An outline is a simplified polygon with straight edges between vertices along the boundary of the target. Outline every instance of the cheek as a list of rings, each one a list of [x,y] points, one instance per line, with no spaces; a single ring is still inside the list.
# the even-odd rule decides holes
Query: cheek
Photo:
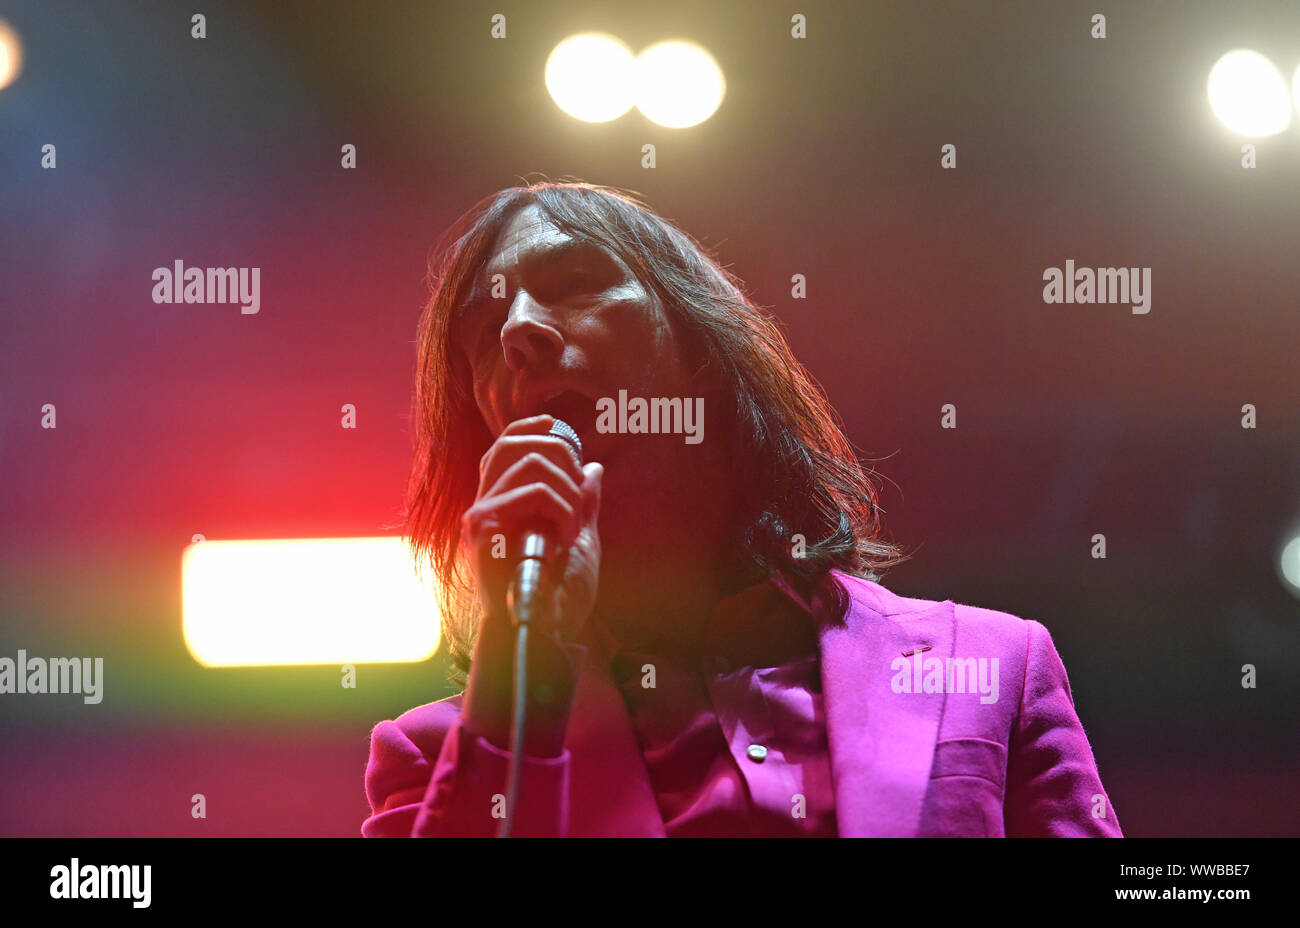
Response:
[[[671,322],[663,316],[641,316],[634,339],[629,339],[630,350],[625,352],[628,369],[642,371],[641,382],[653,386],[656,395],[680,395],[690,382],[681,350],[683,346]]]
[[[480,372],[476,372],[472,390],[473,398],[482,417],[490,432],[495,435],[500,433],[507,423],[502,422],[499,414],[501,393],[497,383],[498,378],[490,371],[485,374]]]
[[[661,362],[658,375],[666,390],[670,391],[671,395],[687,395],[693,388],[693,379],[689,357],[689,344],[677,330],[678,327],[665,320],[656,331],[656,349]]]

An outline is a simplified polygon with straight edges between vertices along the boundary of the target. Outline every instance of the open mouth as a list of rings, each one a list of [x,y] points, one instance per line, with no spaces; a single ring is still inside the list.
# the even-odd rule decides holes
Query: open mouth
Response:
[[[595,436],[596,407],[595,401],[572,390],[567,390],[542,403],[539,412],[548,414],[567,423],[576,431],[584,446],[584,461]]]

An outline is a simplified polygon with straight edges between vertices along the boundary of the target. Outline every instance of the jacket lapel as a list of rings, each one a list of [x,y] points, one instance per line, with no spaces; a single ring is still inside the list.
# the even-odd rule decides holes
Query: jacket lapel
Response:
[[[943,693],[893,693],[894,659],[926,646],[925,657],[951,657],[954,637],[953,603],[901,598],[875,583],[834,571],[830,572],[843,597],[818,593],[811,605],[817,617],[824,709],[840,837],[912,837],[918,833],[924,797],[929,781],[945,697]],[[665,837],[664,824],[622,696],[597,655],[589,654],[580,675],[566,745],[571,752],[570,835],[577,837]]]
[[[818,616],[823,697],[839,832],[842,837],[912,837],[918,832],[925,793],[929,780],[944,701],[944,693],[894,693],[891,688],[893,660],[918,648],[930,647],[924,656],[950,657],[953,643],[953,603],[899,598],[877,584],[834,571],[831,575],[848,600],[842,606],[829,596],[820,597],[813,603]]]

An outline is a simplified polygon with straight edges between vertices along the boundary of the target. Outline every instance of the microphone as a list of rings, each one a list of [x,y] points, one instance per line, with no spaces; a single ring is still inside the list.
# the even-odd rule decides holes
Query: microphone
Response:
[[[498,837],[510,837],[517,809],[519,787],[520,761],[524,754],[527,696],[527,651],[528,629],[545,606],[542,587],[546,569],[557,546],[553,539],[553,526],[534,524],[525,527],[519,561],[516,566],[513,581],[507,591],[507,604],[515,630],[515,665],[513,685],[511,744],[506,796],[506,816],[498,829]],[[554,418],[549,434],[563,440],[578,467],[582,467],[582,446],[576,431],[562,419]]]
[[[546,567],[552,559],[556,545],[551,537],[552,529],[547,525],[530,525],[524,531],[513,583],[507,590],[507,605],[515,625],[527,625],[537,617],[540,603],[542,583]],[[582,446],[576,431],[562,419],[555,418],[548,434],[564,441],[570,454],[578,468],[582,468]]]

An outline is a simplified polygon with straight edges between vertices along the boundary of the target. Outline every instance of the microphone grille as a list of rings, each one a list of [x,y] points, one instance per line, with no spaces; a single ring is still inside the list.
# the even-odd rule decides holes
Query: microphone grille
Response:
[[[582,446],[577,433],[567,422],[553,417],[553,423],[548,433],[565,441],[569,446],[570,451],[579,467],[582,467]]]

